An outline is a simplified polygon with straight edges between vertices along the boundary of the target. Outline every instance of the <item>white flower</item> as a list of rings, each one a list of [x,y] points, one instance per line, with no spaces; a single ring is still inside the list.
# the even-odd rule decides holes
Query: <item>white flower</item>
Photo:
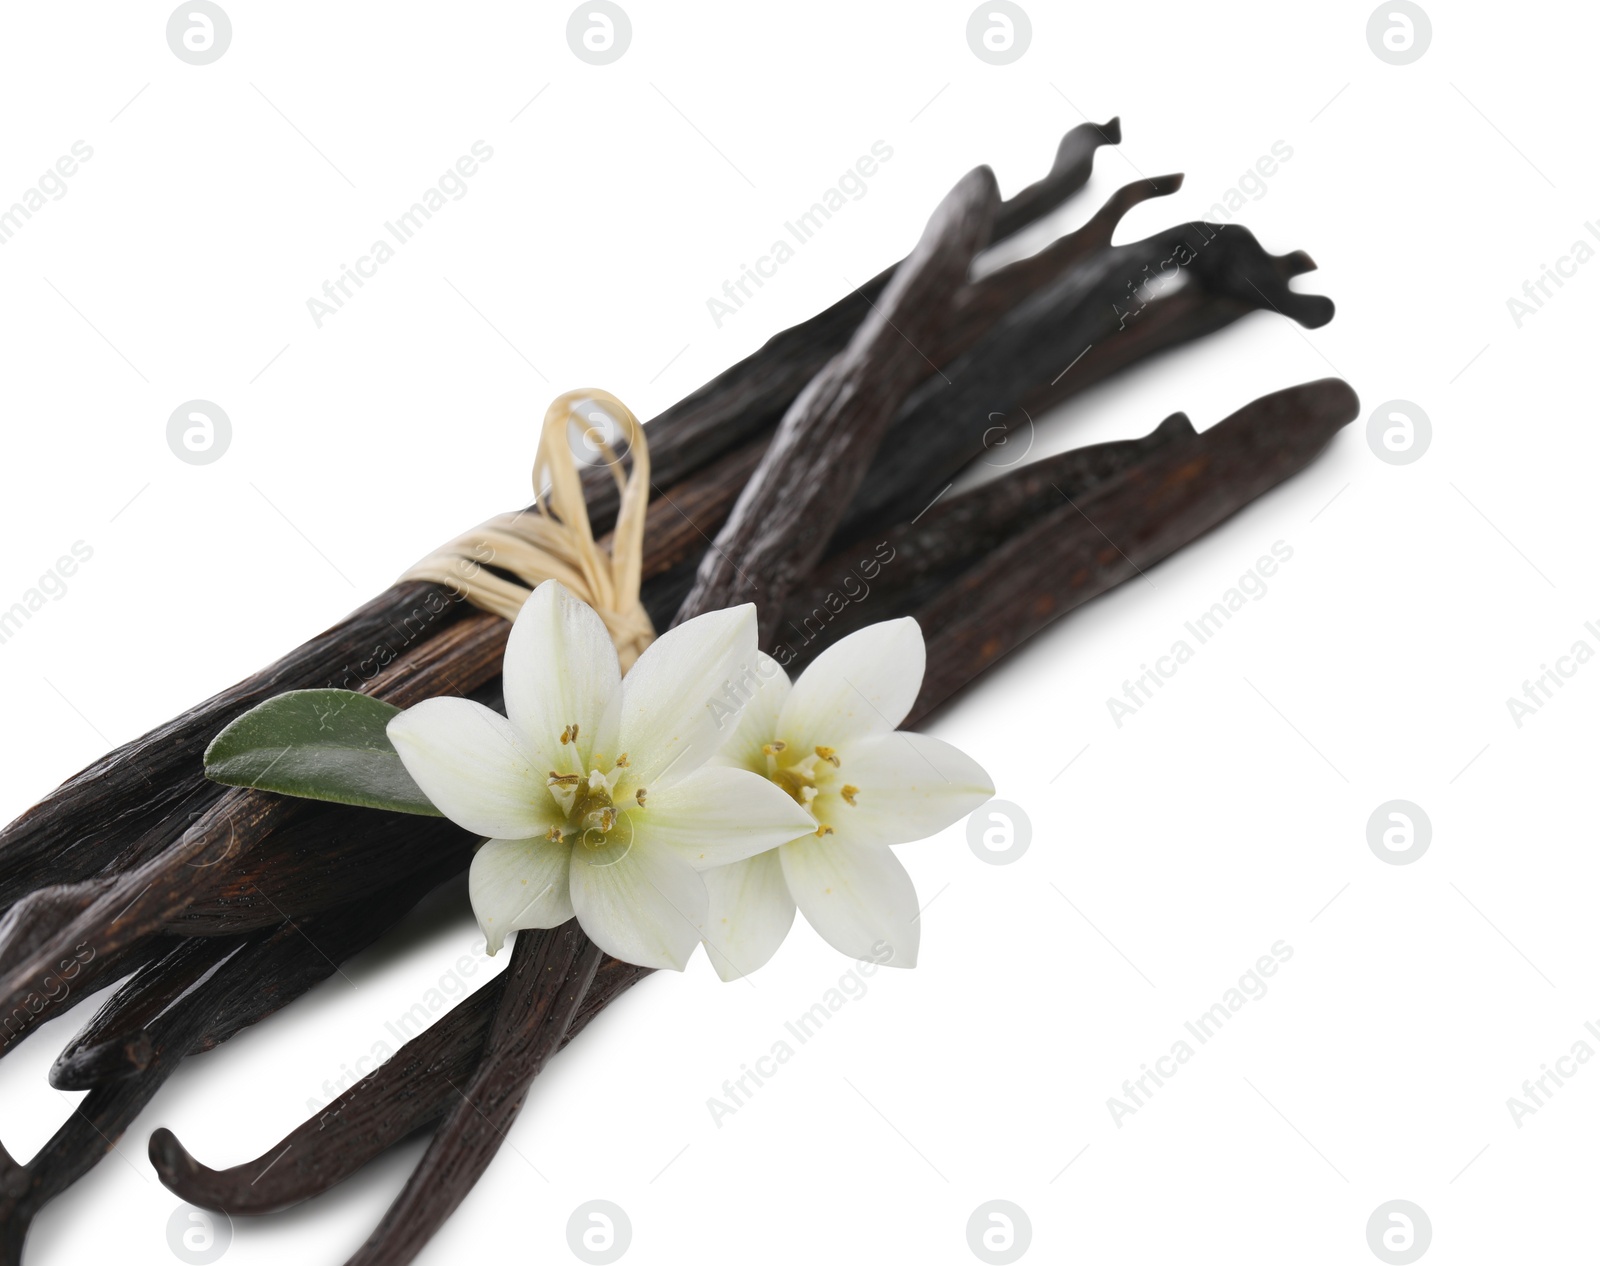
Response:
[[[415,782],[447,819],[487,839],[472,861],[468,890],[491,955],[514,930],[554,927],[576,916],[585,933],[604,951],[631,964],[682,969],[701,938],[709,898],[699,870],[740,860],[815,829],[809,815],[770,783],[750,773],[709,763],[721,738],[714,701],[728,681],[747,673],[757,654],[754,607],[747,605],[702,615],[664,634],[648,648],[623,680],[614,646],[599,615],[553,580],[536,588],[513,624],[504,659],[505,716],[465,698],[435,698],[411,707],[390,722],[387,733]]]
[[[762,654],[757,662],[759,682],[717,758],[723,765],[764,774],[813,817],[813,831],[770,851],[705,872],[712,903],[705,942],[714,967],[725,981],[747,974],[765,963],[788,933],[797,904],[809,922],[832,946],[856,958],[912,968],[919,944],[918,904],[911,878],[888,846],[926,838],[958,820],[993,795],[993,784],[982,768],[956,748],[935,738],[895,729],[916,701],[926,665],[921,627],[906,617],[862,628],[824,651],[792,684],[777,662]]]

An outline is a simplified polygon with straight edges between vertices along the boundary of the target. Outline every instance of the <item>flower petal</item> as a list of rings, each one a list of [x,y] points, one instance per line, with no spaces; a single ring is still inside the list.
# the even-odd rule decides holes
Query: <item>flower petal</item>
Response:
[[[709,764],[658,790],[649,790],[644,810],[627,810],[636,835],[653,845],[669,848],[698,871],[723,866],[767,851],[816,829],[816,820],[789,795],[767,779],[749,771]]]
[[[779,736],[806,749],[819,744],[838,748],[852,738],[893,731],[908,714],[921,687],[925,666],[925,648],[921,628],[912,617],[872,624],[853,633],[826,649],[800,674],[784,704],[779,723]]]
[[[766,777],[767,763],[763,748],[778,736],[778,719],[791,688],[791,682],[783,667],[773,658],[759,651],[756,655],[756,671],[760,681],[730,729],[724,724],[725,734],[714,763],[747,769]]]
[[[778,850],[772,850],[730,865],[714,868],[702,874],[709,896],[709,909],[704,938],[708,956],[721,979],[727,981],[746,976],[769,961],[792,927],[796,905],[785,880]]]
[[[621,681],[616,650],[600,616],[555,580],[547,580],[538,586],[515,619],[504,656],[504,690],[508,717],[542,763],[562,773],[588,773],[588,757],[607,708]],[[573,723],[579,726],[579,743],[562,744],[562,734]]]
[[[831,837],[810,836],[786,845],[779,852],[787,885],[808,922],[831,946],[859,960],[900,967],[915,967],[919,941],[918,903],[912,881],[904,867],[888,848],[851,846]]]
[[[571,897],[581,927],[596,945],[619,960],[647,967],[682,970],[700,939],[708,904],[706,888],[698,873],[669,849],[649,847],[642,839],[636,839],[596,850],[580,845],[574,848],[571,865]]]
[[[428,698],[392,719],[385,730],[408,772],[439,811],[466,830],[485,837],[523,839],[540,835],[559,821],[554,803],[545,789],[547,775],[506,718],[474,701],[453,697]]]
[[[631,771],[627,787],[647,786],[653,793],[663,778],[682,778],[711,759],[738,709],[739,698],[727,696],[728,683],[742,683],[746,697],[757,682],[755,606],[745,605],[706,613],[666,632],[645,650],[623,681],[618,748],[629,755]]]
[[[840,842],[861,846],[901,844],[933,836],[970,813],[994,795],[993,783],[980,765],[952,745],[919,733],[898,731],[853,742],[839,752],[840,768],[812,804],[819,819],[833,826]],[[840,789],[847,786],[853,787],[853,805],[841,798]]]
[[[488,954],[495,955],[509,934],[522,929],[557,927],[574,916],[569,879],[570,845],[539,838],[521,840],[489,839],[473,857],[469,875],[469,893],[474,914],[486,938]]]

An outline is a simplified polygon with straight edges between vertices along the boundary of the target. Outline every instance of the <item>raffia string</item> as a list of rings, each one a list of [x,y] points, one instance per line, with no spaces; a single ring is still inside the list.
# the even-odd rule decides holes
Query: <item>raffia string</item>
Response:
[[[650,484],[649,452],[642,424],[617,397],[601,389],[582,389],[557,396],[545,414],[533,470],[534,501],[531,509],[498,515],[429,554],[400,578],[445,583],[479,608],[513,620],[536,584],[555,578],[600,615],[616,645],[624,673],[655,638],[655,630],[640,601],[644,524]],[[620,502],[609,554],[595,541],[574,453],[574,429],[579,440],[604,458],[619,486]],[[601,428],[609,423],[620,432],[614,445]],[[623,457],[631,461],[625,476]]]

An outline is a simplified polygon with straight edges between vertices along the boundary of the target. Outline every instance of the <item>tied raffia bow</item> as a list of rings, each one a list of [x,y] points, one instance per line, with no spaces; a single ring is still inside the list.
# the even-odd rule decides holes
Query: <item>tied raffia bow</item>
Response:
[[[581,389],[556,397],[545,414],[533,470],[534,502],[527,510],[498,515],[434,551],[407,571],[401,579],[440,582],[480,608],[512,621],[537,584],[554,578],[600,615],[616,646],[624,673],[657,635],[640,601],[644,524],[650,484],[648,446],[641,423],[617,397],[600,389]],[[575,457],[578,444],[605,460],[619,486],[619,507],[608,553],[595,541]],[[632,459],[625,475],[623,457]]]

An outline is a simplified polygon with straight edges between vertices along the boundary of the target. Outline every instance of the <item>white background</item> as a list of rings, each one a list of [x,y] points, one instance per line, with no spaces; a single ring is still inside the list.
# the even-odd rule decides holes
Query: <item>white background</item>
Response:
[[[918,970],[881,973],[736,1114],[714,1125],[705,1102],[852,967],[804,927],[749,984],[720,985],[706,963],[648,979],[547,1070],[493,1168],[419,1260],[567,1261],[566,1218],[592,1197],[621,1204],[634,1226],[628,1261],[969,1262],[967,1216],[994,1197],[1026,1209],[1037,1261],[1369,1262],[1367,1217],[1392,1198],[1427,1210],[1437,1262],[1570,1261],[1589,1251],[1600,1068],[1587,1066],[1519,1129],[1505,1102],[1600,1019],[1593,939],[1592,714],[1600,667],[1587,666],[1519,729],[1505,704],[1600,618],[1590,564],[1596,440],[1591,363],[1600,263],[1589,263],[1518,329],[1505,304],[1600,218],[1593,158],[1593,10],[1432,2],[1433,45],[1414,65],[1386,65],[1367,46],[1368,3],[1052,5],[1031,1],[1032,47],[1011,66],[985,65],[966,46],[966,3],[631,4],[632,47],[612,66],[585,65],[567,48],[567,5],[340,6],[232,1],[233,44],[212,66],[188,66],[167,49],[165,4],[7,5],[0,45],[0,205],[15,199],[79,139],[94,156],[0,252],[4,496],[0,501],[0,607],[11,605],[77,540],[94,556],[0,653],[7,730],[0,819],[19,813],[66,775],[321,630],[456,531],[524,500],[535,424],[555,391],[604,384],[647,417],[904,253],[951,182],[986,161],[1008,194],[1040,176],[1070,126],[1121,114],[1126,140],[1053,225],[1065,230],[1140,173],[1187,172],[1182,193],[1135,210],[1119,241],[1202,215],[1280,140],[1294,153],[1239,216],[1271,250],[1307,249],[1322,268],[1297,284],[1335,298],[1337,319],[1315,332],[1262,313],[1087,395],[1048,421],[1036,453],[1143,432],[1177,408],[1205,427],[1261,393],[1337,371],[1361,393],[1364,412],[1313,468],[1167,563],[1037,637],[936,720],[1032,819],[1032,847],[1010,867],[981,863],[960,828],[901,850],[927,906]],[[182,1069],[109,1159],[38,1220],[30,1260],[166,1262],[171,1197],[143,1158],[149,1130],[166,1123],[206,1162],[231,1165],[266,1150],[477,940],[460,891],[297,1005]],[[342,1261],[379,1217],[421,1149],[414,1142],[308,1207],[236,1227],[226,1262]],[[479,139],[494,157],[396,259],[319,330],[305,303]],[[1269,588],[1119,729],[1105,704],[1277,540],[1294,551]],[[879,139],[894,156],[778,277],[718,329],[705,303]],[[1120,1127],[1106,1103],[1280,939],[1294,949],[1269,989]],[[71,1108],[43,1077],[84,1008],[0,1063],[0,1132],[26,1159]],[[167,449],[167,415],[194,397],[220,403],[235,431],[222,461],[190,467]],[[1400,397],[1432,417],[1433,445],[1408,467],[1381,463],[1365,441],[1366,414]],[[1434,842],[1415,865],[1384,865],[1366,845],[1368,815],[1394,797],[1425,808]]]

